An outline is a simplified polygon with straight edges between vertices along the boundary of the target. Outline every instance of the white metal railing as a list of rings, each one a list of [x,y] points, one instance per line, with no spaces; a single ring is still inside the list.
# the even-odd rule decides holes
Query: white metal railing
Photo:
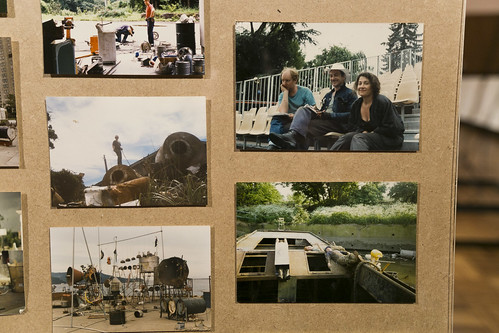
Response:
[[[269,106],[277,103],[281,84],[280,74],[273,74],[236,82],[236,112],[246,111],[254,107]],[[350,75],[346,83],[356,80],[358,74],[364,71],[369,71],[379,75],[384,73],[391,72],[399,68],[404,69],[409,64],[414,66],[415,63],[422,61],[422,50],[407,49],[400,52],[364,58],[342,62],[343,66],[349,70]],[[327,70],[332,64],[298,70],[299,74],[298,84],[308,88],[314,92],[330,86],[329,74]]]

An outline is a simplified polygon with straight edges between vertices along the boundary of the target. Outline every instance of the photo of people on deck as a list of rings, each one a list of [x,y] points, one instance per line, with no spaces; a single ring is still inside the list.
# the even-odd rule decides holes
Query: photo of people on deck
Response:
[[[158,76],[178,78],[185,77],[201,77],[205,74],[204,41],[204,0],[132,0],[128,1],[96,0],[77,1],[73,0],[47,0],[41,2],[44,60],[44,74],[67,76]]]
[[[211,295],[211,244],[209,226],[133,226],[129,227],[94,227],[50,228],[50,243],[53,333],[94,331],[103,332],[147,332],[210,331],[212,318]]]
[[[20,314],[24,312],[25,308],[24,258],[23,253],[24,246],[21,207],[21,193],[17,192],[0,192],[0,293],[0,316]]]
[[[50,154],[52,207],[61,208],[98,207],[207,206],[206,97],[47,97],[46,102]]]
[[[238,22],[235,26],[236,77],[235,116],[236,150],[302,151],[419,151],[420,118],[421,110],[420,99],[422,71],[423,23],[295,23],[262,22]]]
[[[416,303],[416,245],[418,184],[410,182],[288,182],[282,183],[236,183],[236,263],[237,303]]]
[[[15,83],[13,61],[13,56],[11,38],[7,37],[0,37],[0,167],[13,168],[19,167],[19,143],[17,121]]]

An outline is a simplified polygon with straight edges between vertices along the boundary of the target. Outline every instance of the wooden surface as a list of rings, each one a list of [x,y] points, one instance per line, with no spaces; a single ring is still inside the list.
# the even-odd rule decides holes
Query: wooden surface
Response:
[[[499,254],[499,246],[465,246],[457,244],[456,248],[455,269],[455,277],[454,320],[454,333],[488,333],[499,332],[499,266],[498,262]],[[459,232],[459,223],[457,228]]]

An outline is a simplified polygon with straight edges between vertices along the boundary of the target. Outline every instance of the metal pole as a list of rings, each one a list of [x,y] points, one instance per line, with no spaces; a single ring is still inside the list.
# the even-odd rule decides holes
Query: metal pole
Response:
[[[162,260],[164,260],[164,245],[163,230],[161,225],[161,232],[162,248]]]
[[[73,328],[73,323],[74,303],[74,267],[75,247],[75,229],[73,226],[73,235],[72,254],[72,273],[71,282],[72,280],[71,287],[71,328]]]

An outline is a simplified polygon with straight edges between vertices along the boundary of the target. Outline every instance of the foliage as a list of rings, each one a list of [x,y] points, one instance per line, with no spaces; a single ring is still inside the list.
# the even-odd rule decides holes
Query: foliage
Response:
[[[63,169],[60,171],[55,171],[51,170],[51,185],[59,195],[63,198],[66,203],[84,201],[84,192],[85,186],[83,182],[83,174],[77,174],[69,170]]]
[[[415,204],[401,203],[377,205],[376,206],[368,205],[343,206],[327,207],[322,207],[317,209],[312,212],[310,220],[310,224],[360,224],[364,225],[373,224],[402,224],[400,225],[416,224],[417,216],[417,208]]]
[[[18,248],[19,247],[21,246],[21,241],[20,237],[19,232],[15,232],[8,230],[6,235],[0,238],[2,238],[1,240],[1,244],[4,246],[13,247],[14,242]]]
[[[383,202],[383,195],[386,190],[386,184],[381,183],[372,182],[374,183],[367,183],[361,186],[358,190],[353,192],[349,202],[352,204],[356,204],[375,205]]]
[[[401,182],[394,185],[390,190],[388,194],[389,197],[396,201],[404,202],[409,203],[417,203],[417,194],[418,188],[417,183],[413,182]]]
[[[237,183],[236,188],[237,193],[237,197],[236,201],[238,207],[245,206],[252,206],[256,205],[278,203],[282,201],[282,197],[275,187],[270,183],[258,183],[255,182],[251,183]]]
[[[296,207],[292,221],[293,224],[305,224],[309,222],[310,218],[309,214],[304,208],[300,207]]]
[[[292,184],[291,188],[294,192],[303,194],[306,199],[304,203],[307,206],[309,210],[321,206],[328,206],[349,204],[351,194],[357,190],[357,183],[353,182],[333,182],[329,183],[313,182],[314,183],[306,182],[297,182]]]
[[[15,94],[8,94],[6,102],[5,108],[7,111],[7,118],[16,118],[16,101]]]
[[[321,54],[316,55],[314,59],[308,62],[307,63],[307,67],[315,67],[320,66],[353,60],[364,58],[366,58],[365,54],[361,51],[354,53],[349,50],[345,47],[334,45],[328,49],[323,49]]]
[[[319,35],[318,31],[312,29],[300,30],[296,29],[297,23],[280,23],[264,22],[255,30],[253,21],[250,24],[250,30],[244,29],[236,31],[236,65],[237,67],[236,80],[244,80],[262,74],[274,74],[278,73],[285,67],[295,67],[298,69],[305,67],[304,56],[300,49],[300,46],[307,43],[315,44],[314,36]],[[307,28],[306,23],[302,27]]]
[[[140,201],[142,206],[197,206],[206,205],[207,197],[207,192],[206,179],[198,177],[192,174],[188,174],[184,177],[165,182],[156,180],[151,184],[150,192],[145,195],[141,196]]]
[[[49,124],[48,125],[48,131],[49,147],[50,149],[54,149],[55,148],[54,141],[57,140],[58,137],[55,131],[50,123],[51,117],[49,112],[47,112],[47,120]]]
[[[275,222],[280,218],[284,218],[284,221],[289,224],[293,221],[294,212],[293,208],[282,205],[270,204],[265,205],[245,206],[238,207],[237,214],[237,219],[241,221],[256,223]]]
[[[418,24],[414,23],[394,23],[390,25],[391,33],[388,38],[388,42],[384,42],[381,44],[386,46],[386,52],[389,54],[382,57],[383,63],[384,61],[383,70],[389,70],[389,61],[391,64],[391,71],[402,67],[400,52],[407,49],[413,49],[416,51],[420,51],[422,47],[422,40],[420,39],[421,35],[417,33]],[[403,63],[409,63],[408,59]],[[389,59],[390,56],[391,62]]]

